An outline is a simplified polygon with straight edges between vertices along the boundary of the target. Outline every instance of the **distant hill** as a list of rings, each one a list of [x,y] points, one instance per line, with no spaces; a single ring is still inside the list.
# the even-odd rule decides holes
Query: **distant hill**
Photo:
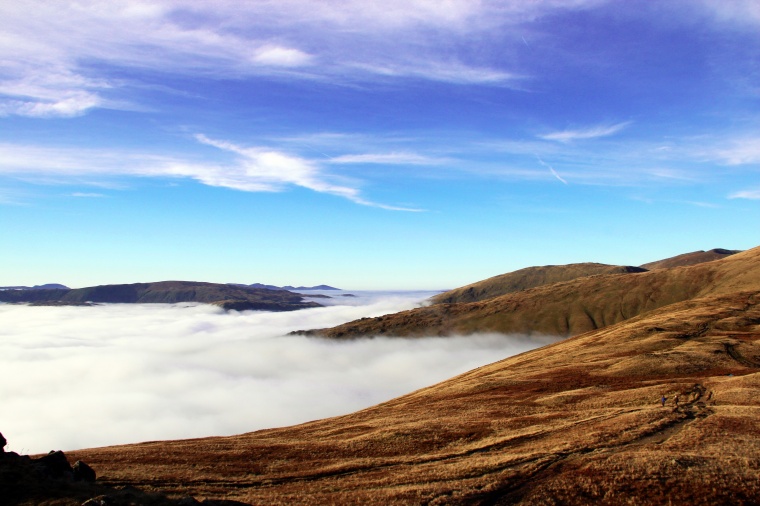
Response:
[[[572,280],[578,278],[594,275],[644,272],[646,269],[638,267],[610,265],[597,263],[578,263],[566,265],[554,265],[526,268],[494,277],[439,294],[430,299],[435,304],[446,303],[473,302],[549,284]]]
[[[51,289],[70,289],[66,286],[61,284],[53,283],[49,283],[51,284],[35,285],[31,287],[27,286],[8,286],[0,287],[0,290],[28,290]]]
[[[650,270],[692,265],[710,261],[718,260],[741,252],[741,250],[730,250],[718,248],[707,251],[702,250],[679,255],[665,259],[647,263],[640,266],[645,269]]]
[[[23,302],[39,304],[48,303],[58,305],[68,303],[78,305],[88,302],[101,303],[163,303],[196,302],[215,304],[226,309],[250,310],[286,311],[321,306],[317,303],[304,301],[302,296],[285,290],[273,290],[252,288],[222,284],[181,281],[162,281],[164,282],[111,285],[105,285],[75,289],[8,290],[0,292],[0,302]]]
[[[283,288],[287,290],[309,291],[312,290],[341,290],[338,288],[322,284],[324,285],[318,285],[309,287],[303,286],[296,287],[290,286],[284,286]]]
[[[682,267],[664,268],[640,273],[597,275],[577,278],[569,281],[545,285],[480,301],[465,303],[438,304],[373,318],[365,318],[328,329],[300,332],[307,335],[316,335],[333,338],[350,338],[375,335],[406,336],[469,334],[480,332],[496,332],[508,334],[570,336],[611,325],[663,306],[695,298],[760,288],[760,247],[728,256],[720,260]]]
[[[337,288],[326,285],[320,285],[308,287],[304,286],[295,287],[293,286],[285,286],[281,287],[277,286],[257,283],[247,285],[243,284],[230,284],[236,286],[244,286],[252,288],[260,288],[272,290],[286,290],[291,291],[295,290],[299,291],[322,290],[341,290]]]

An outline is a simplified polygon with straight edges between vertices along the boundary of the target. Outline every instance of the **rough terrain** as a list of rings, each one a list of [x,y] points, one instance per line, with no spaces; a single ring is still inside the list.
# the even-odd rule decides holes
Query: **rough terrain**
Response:
[[[758,504],[760,484],[760,292],[752,291],[687,301],[486,366],[447,381],[357,413],[287,428],[262,431],[234,437],[160,442],[79,451],[73,456],[91,463],[105,484],[116,486],[136,485],[183,496],[236,500],[251,504],[619,504]]]
[[[453,308],[487,307],[490,312],[480,313],[480,329],[507,313],[536,314],[533,324],[542,321],[541,295],[546,298],[546,311],[557,311],[567,304],[566,315],[583,308],[592,328],[557,343],[490,364],[438,384],[349,415],[235,436],[152,442],[71,452],[70,459],[86,461],[98,474],[97,483],[51,487],[42,495],[17,494],[14,504],[78,505],[87,497],[100,497],[98,504],[130,504],[125,494],[140,504],[195,504],[197,500],[213,504],[360,504],[364,505],[633,504],[759,504],[760,498],[760,247],[716,261],[635,274],[596,275],[472,303],[438,305]],[[0,484],[14,483],[5,469]],[[565,332],[576,332],[578,327],[566,325]]]

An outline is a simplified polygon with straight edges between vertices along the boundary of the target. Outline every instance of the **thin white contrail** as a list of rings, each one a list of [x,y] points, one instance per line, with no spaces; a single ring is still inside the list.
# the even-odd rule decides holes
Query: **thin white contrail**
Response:
[[[560,181],[565,184],[568,185],[569,183],[558,174],[554,168],[545,162],[536,154],[535,155],[536,157],[541,164],[549,169],[553,176]]]

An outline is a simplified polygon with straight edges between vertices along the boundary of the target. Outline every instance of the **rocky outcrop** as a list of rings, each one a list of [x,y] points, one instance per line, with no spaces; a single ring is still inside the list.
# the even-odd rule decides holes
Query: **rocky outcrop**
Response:
[[[137,505],[156,506],[240,506],[244,503],[228,500],[207,500],[199,501],[186,494],[172,498],[160,493],[143,491],[133,486],[114,486],[96,481],[96,472],[88,465],[79,459],[72,467],[63,451],[52,451],[48,454],[37,458],[4,451],[7,441],[0,433],[0,504],[7,506],[42,504],[54,504],[58,506],[133,506]]]

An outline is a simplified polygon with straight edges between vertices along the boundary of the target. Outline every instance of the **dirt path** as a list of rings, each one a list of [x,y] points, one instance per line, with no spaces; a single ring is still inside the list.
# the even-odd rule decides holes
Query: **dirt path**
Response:
[[[689,424],[696,420],[705,418],[713,413],[702,400],[707,391],[702,384],[696,384],[689,389],[679,393],[679,397],[685,400],[673,409],[671,413],[676,413],[678,418],[659,427],[654,431],[628,442],[606,446],[583,448],[549,457],[544,456],[536,458],[533,462],[537,467],[534,472],[521,476],[517,480],[509,482],[498,490],[476,497],[472,497],[467,501],[482,506],[518,503],[531,489],[533,483],[545,476],[557,475],[558,469],[579,458],[590,453],[610,453],[630,446],[643,446],[649,444],[662,444],[680,432]]]
[[[728,355],[742,365],[746,367],[755,368],[760,368],[760,363],[759,363],[744,356],[736,349],[736,345],[731,343],[724,343],[724,347]]]

